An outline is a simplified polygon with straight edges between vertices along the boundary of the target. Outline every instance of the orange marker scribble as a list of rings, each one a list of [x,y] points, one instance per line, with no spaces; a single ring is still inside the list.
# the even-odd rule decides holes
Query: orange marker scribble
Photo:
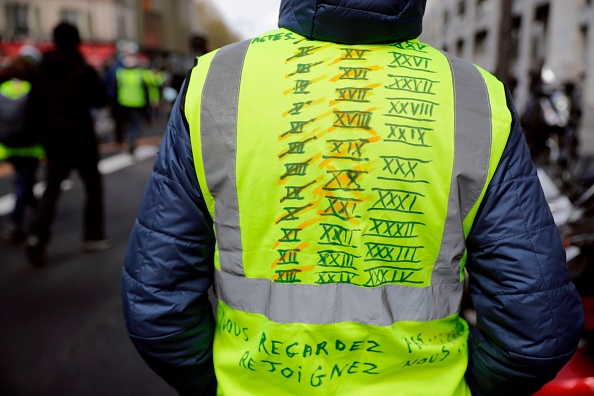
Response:
[[[309,266],[299,267],[299,269],[302,273],[307,272],[312,272],[315,268],[315,266],[313,265],[307,265]]]
[[[295,228],[302,230],[303,230],[316,224],[322,221],[322,219],[317,217],[316,217],[302,223],[298,226]],[[271,250],[277,250],[277,249],[281,243],[281,242],[277,240],[272,246]],[[320,203],[320,201],[316,201],[316,202],[312,207],[314,210]]]
[[[329,48],[333,45],[330,44],[323,44],[325,45],[315,46],[298,47],[294,55],[287,59],[286,58],[285,64],[289,64],[298,61],[302,61],[307,57]],[[297,44],[301,43],[300,40]]]
[[[308,86],[316,83],[320,81],[328,79],[326,75],[324,75],[311,80],[307,80],[308,82]],[[283,93],[285,96],[296,93],[297,91],[298,87],[293,87],[289,89],[283,91]]]
[[[308,242],[302,242],[302,243],[294,248],[294,250],[299,251],[303,251],[307,249],[310,245],[310,243]],[[281,261],[282,260],[287,258],[285,257],[277,257],[279,258],[275,259],[271,265],[271,269],[273,269],[277,267]],[[276,250],[276,247],[273,247],[273,250]]]
[[[283,112],[282,118],[283,117],[299,115],[301,110],[305,111],[309,108],[313,107],[322,103],[325,101],[325,97],[320,99],[314,100],[310,100],[305,102],[301,102],[293,103],[293,108],[290,110]],[[300,105],[300,107],[296,106]]]
[[[319,204],[319,202],[317,203],[311,203],[311,205],[307,207],[304,207],[303,210],[298,211],[300,212],[295,213],[295,215],[302,215],[307,213],[311,211],[316,209],[317,204]],[[284,214],[275,219],[274,223],[277,224],[279,224],[282,220],[283,218],[287,216],[287,215],[285,212]]]

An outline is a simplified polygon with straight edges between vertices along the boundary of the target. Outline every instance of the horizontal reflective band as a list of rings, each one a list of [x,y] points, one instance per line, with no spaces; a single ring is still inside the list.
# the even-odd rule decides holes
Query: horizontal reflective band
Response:
[[[221,49],[213,58],[203,90],[201,114],[201,134],[205,172],[209,191],[215,200],[215,221],[221,271],[216,271],[215,287],[218,297],[234,309],[264,315],[271,320],[280,323],[294,323],[327,324],[341,322],[356,322],[384,326],[400,321],[428,321],[443,318],[459,312],[463,285],[460,281],[460,261],[465,251],[463,224],[464,217],[472,208],[479,198],[487,179],[491,140],[490,108],[487,89],[480,73],[475,67],[456,58],[449,59],[454,79],[455,125],[455,155],[447,218],[439,254],[432,276],[432,286],[424,288],[390,285],[374,288],[366,288],[348,284],[315,285],[293,284],[279,284],[267,279],[245,277],[243,269],[241,233],[235,175],[236,165],[237,107],[242,69],[248,43],[242,42]]]
[[[217,288],[217,297],[233,308],[241,311],[260,314],[275,322],[285,323],[329,324],[341,322],[350,322],[363,323],[380,326],[388,326],[399,321],[426,321],[439,319],[458,313],[460,306],[460,299],[463,289],[463,283],[445,284],[423,288],[389,285],[376,288],[365,288],[349,284],[316,285],[294,284],[278,284],[266,279],[248,279],[216,270],[215,281]]]

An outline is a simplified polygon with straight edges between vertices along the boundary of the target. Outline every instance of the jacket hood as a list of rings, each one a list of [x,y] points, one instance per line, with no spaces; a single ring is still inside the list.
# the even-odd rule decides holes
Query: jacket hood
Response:
[[[305,37],[318,40],[350,44],[369,44],[407,41],[418,37],[422,30],[422,18],[425,10],[426,0],[281,0],[279,23],[279,27],[288,29]]]

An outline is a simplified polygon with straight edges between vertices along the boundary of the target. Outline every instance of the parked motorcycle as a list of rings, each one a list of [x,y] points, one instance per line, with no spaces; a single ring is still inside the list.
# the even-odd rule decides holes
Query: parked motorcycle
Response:
[[[566,180],[560,180],[556,182],[544,169],[538,168],[538,175],[547,201],[551,210],[553,217],[561,235],[566,252],[568,267],[571,279],[582,296],[594,295],[594,183],[578,195],[573,197],[560,189],[559,185],[575,194],[584,188],[578,185],[571,188]]]
[[[552,164],[559,167],[561,172],[567,179],[567,173],[575,162],[577,158],[577,126],[581,115],[580,90],[573,82],[560,83],[550,72],[534,75],[531,83],[529,95],[523,112],[521,116],[521,122],[533,160],[537,165]],[[543,74],[550,77],[544,79]]]

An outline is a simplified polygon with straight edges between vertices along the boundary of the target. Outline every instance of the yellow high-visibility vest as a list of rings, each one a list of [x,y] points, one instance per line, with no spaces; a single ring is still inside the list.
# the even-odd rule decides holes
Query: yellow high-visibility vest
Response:
[[[148,91],[149,101],[154,105],[158,105],[161,100],[161,94],[160,90],[164,80],[162,73],[156,72],[149,69],[144,69],[144,80]]]
[[[219,395],[254,395],[262,390],[273,395],[471,395],[464,378],[468,360],[468,324],[458,315],[463,291],[466,239],[487,187],[501,158],[510,130],[511,120],[503,85],[489,73],[416,40],[386,45],[348,45],[308,40],[283,28],[244,42],[237,43],[200,57],[189,81],[185,104],[198,180],[213,220],[216,238],[215,281],[218,309],[214,348],[214,361]]]
[[[145,78],[143,69],[139,68],[119,68],[116,70],[117,88],[117,99],[119,104],[123,106],[135,108],[141,108],[147,106],[147,98]]]
[[[25,124],[25,102],[31,89],[31,85],[28,81],[15,79],[11,79],[0,84],[0,101],[2,101],[2,114],[0,114],[0,128],[6,128],[0,135],[15,133],[26,133],[23,129]],[[43,148],[38,144],[32,146],[18,147],[12,147],[6,144],[0,143],[0,160],[4,160],[11,157],[30,157],[43,158],[45,155]]]

